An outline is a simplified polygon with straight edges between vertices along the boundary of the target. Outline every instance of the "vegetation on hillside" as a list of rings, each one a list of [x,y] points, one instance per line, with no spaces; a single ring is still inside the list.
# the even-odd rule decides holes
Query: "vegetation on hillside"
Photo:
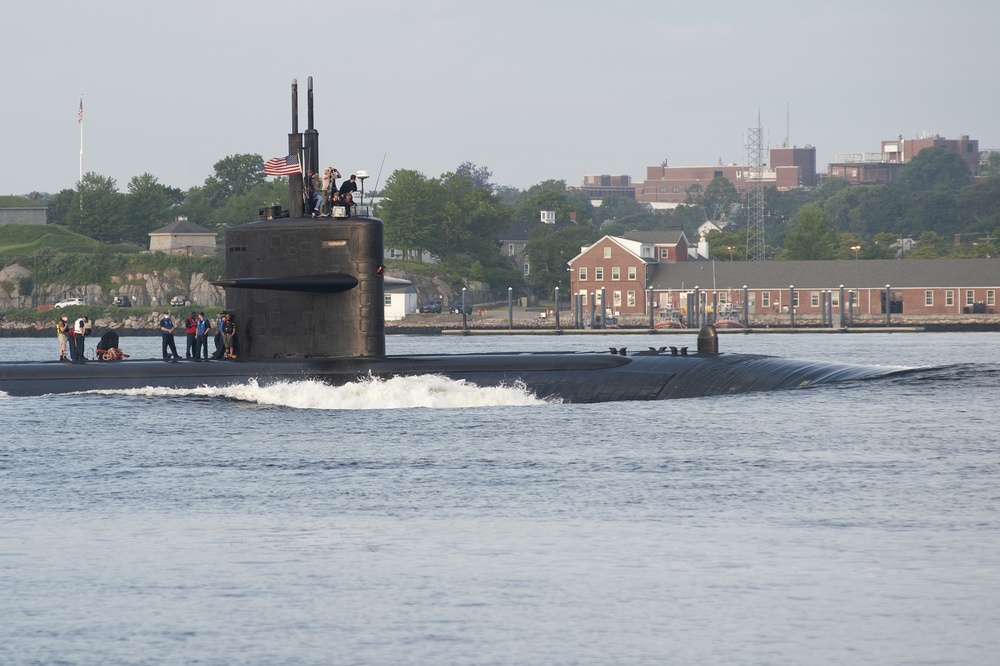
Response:
[[[412,169],[399,169],[388,177],[377,214],[384,219],[386,245],[406,252],[406,260],[418,260],[424,251],[438,257],[441,272],[505,287],[530,288],[545,294],[566,280],[566,263],[585,245],[606,234],[621,235],[630,230],[683,229],[691,243],[697,242],[697,228],[707,220],[728,222],[723,231],[710,233],[706,240],[715,259],[739,261],[746,258],[747,216],[736,188],[724,178],[689,190],[685,203],[674,210],[655,212],[629,199],[611,197],[596,209],[582,193],[558,180],[544,181],[525,190],[492,184],[490,169],[467,162],[435,178]],[[222,258],[202,259],[137,254],[148,245],[148,234],[182,214],[198,225],[219,230],[257,218],[258,211],[268,204],[288,205],[287,178],[265,179],[261,155],[248,154],[223,157],[203,184],[184,191],[164,185],[148,172],[132,178],[122,193],[113,179],[89,172],[75,188],[52,195],[35,192],[26,197],[0,197],[7,205],[47,204],[50,226],[0,228],[0,262],[37,267],[39,282],[103,283],[120,272],[147,272],[170,264],[216,276],[222,273]],[[994,154],[983,169],[987,181],[972,186],[964,160],[941,147],[924,150],[902,169],[895,184],[857,187],[840,180],[827,180],[821,187],[783,192],[766,190],[764,228],[768,259],[886,258],[895,256],[900,238],[916,238],[916,248],[904,258],[967,257],[995,256],[1000,229],[1000,161]],[[557,225],[534,230],[525,249],[531,270],[526,278],[523,266],[515,266],[497,242],[514,223],[537,220],[541,210],[555,211]]]

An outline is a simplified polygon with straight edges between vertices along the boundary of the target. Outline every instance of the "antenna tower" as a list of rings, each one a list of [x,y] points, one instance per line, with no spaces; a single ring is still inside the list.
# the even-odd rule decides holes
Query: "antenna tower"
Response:
[[[758,116],[758,125],[754,128],[749,128],[747,146],[748,159],[747,198],[748,224],[746,261],[763,261],[765,257],[765,248],[763,222],[764,217],[763,156],[762,129]]]

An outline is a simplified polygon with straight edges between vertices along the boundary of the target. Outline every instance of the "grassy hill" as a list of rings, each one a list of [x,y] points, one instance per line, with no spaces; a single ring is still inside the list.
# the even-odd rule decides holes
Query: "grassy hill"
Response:
[[[111,287],[110,277],[133,273],[145,273],[176,268],[186,277],[195,272],[204,273],[212,280],[221,276],[224,270],[224,258],[222,254],[206,257],[190,257],[166,255],[162,253],[143,253],[139,246],[106,244],[70,231],[58,225],[0,225],[0,268],[15,263],[38,272],[35,278],[40,286],[57,282],[75,285],[95,283]]]
[[[19,261],[23,262],[33,257],[38,250],[45,248],[60,252],[85,253],[93,253],[105,248],[111,247],[120,252],[127,253],[139,252],[139,248],[132,246],[108,246],[88,237],[70,231],[63,227],[51,224],[41,225],[24,225],[13,224],[0,226],[0,266]]]
[[[45,204],[30,200],[24,197],[12,195],[0,195],[0,207],[43,207]]]

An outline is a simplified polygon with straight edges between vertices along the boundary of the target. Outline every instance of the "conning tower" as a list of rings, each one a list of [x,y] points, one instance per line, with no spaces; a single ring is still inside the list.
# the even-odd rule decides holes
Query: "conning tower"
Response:
[[[383,222],[375,217],[321,218],[302,217],[301,175],[290,177],[291,204],[288,217],[275,216],[273,209],[263,208],[261,220],[227,230],[225,238],[226,276],[213,284],[226,288],[226,311],[232,313],[237,327],[237,345],[239,359],[358,357],[385,356],[384,290],[382,272]],[[298,151],[300,163],[317,162],[318,132],[312,128],[312,81],[309,77],[309,124],[304,151],[302,137],[297,132],[297,85],[292,81],[293,117],[288,149]]]

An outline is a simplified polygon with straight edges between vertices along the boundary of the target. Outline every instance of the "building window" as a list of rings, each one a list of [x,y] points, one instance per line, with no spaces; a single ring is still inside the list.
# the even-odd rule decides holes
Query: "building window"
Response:
[[[761,308],[767,308],[771,306],[771,299],[769,291],[762,291],[761,294]]]
[[[523,266],[523,272],[524,276],[529,276],[530,272],[530,270],[529,263],[525,262]]]
[[[792,303],[793,307],[798,308],[799,306],[799,302],[800,292],[795,290],[794,294],[793,301]]]
[[[587,267],[580,267],[579,270],[579,280],[584,281],[588,280],[588,271]]]
[[[620,267],[612,267],[611,272],[611,277],[612,281],[620,281]]]
[[[945,295],[945,302],[946,306],[954,306],[954,290],[946,290]]]
[[[611,247],[605,247],[604,249],[603,247],[604,254],[604,258],[609,259],[607,258],[611,258],[611,254],[612,250]]]
[[[628,290],[627,293],[627,305],[630,307],[634,307],[636,304],[636,292],[633,290]]]
[[[813,291],[810,295],[810,299],[811,307],[815,308],[819,306],[819,292]]]
[[[668,259],[669,257],[669,249],[665,247],[661,247],[663,248],[660,248],[660,258],[663,259]]]
[[[974,305],[974,290],[966,290],[965,295],[965,305]]]
[[[840,305],[839,291],[830,291],[831,299],[831,306],[836,307]]]
[[[514,244],[509,244],[508,249],[508,256],[514,256]]]
[[[674,186],[672,189],[673,194],[674,193],[678,193],[680,192],[680,188],[678,186]]]
[[[602,281],[604,278],[603,271],[603,267],[595,267],[595,280],[598,281]]]
[[[718,292],[717,297],[718,302],[720,306],[724,306],[728,303],[729,297],[728,292]]]
[[[858,307],[859,303],[859,292],[852,291],[849,295],[849,302],[852,307]]]
[[[665,193],[667,192],[667,188],[665,187],[660,187],[659,190],[660,193]]]
[[[628,270],[628,280],[633,281],[637,280],[637,271],[636,267],[629,267]]]
[[[384,306],[391,306],[392,304],[392,296],[390,295],[384,295]]]
[[[934,294],[933,290],[925,290],[924,298],[925,306],[934,306],[934,297],[933,299]]]
[[[588,294],[586,290],[584,289],[579,292],[581,297],[582,303],[584,306],[588,305]]]
[[[995,290],[987,290],[987,300],[986,302],[988,306],[993,306],[996,304],[995,299]]]
[[[613,292],[613,306],[620,309],[622,302],[622,292],[617,290]]]

